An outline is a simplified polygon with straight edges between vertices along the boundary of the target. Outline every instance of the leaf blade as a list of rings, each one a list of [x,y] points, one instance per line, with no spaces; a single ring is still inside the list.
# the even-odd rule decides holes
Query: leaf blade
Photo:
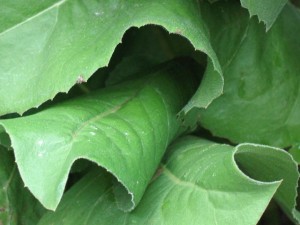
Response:
[[[208,224],[235,223],[239,225],[256,224],[279,186],[278,192],[283,188],[277,178],[289,177],[289,172],[298,174],[291,181],[284,184],[293,189],[299,176],[296,165],[288,154],[281,150],[266,146],[247,144],[243,144],[236,147],[218,144],[202,139],[191,137],[184,137],[172,144],[168,152],[165,165],[161,167],[159,172],[150,185],[138,207],[133,212],[125,213],[117,210],[111,188],[110,179],[105,172],[97,170],[92,172],[65,195],[57,211],[49,213],[43,217],[39,224],[56,223],[64,218],[66,224],[73,223],[78,219],[81,223],[96,224],[100,222],[105,224]],[[281,171],[279,176],[275,168],[272,174],[272,179],[261,181],[255,180],[242,172],[237,166],[234,157],[239,161],[241,166],[246,161],[242,160],[245,150],[254,154],[273,155],[272,159],[285,164],[287,170]],[[265,166],[272,163],[264,160],[262,164],[255,164],[259,169],[258,173],[264,170]],[[88,216],[79,218],[75,215],[82,215],[83,209],[92,212]],[[246,165],[256,161],[257,157],[251,159],[248,154]],[[90,184],[88,189],[81,191],[86,184]],[[98,193],[96,187],[101,187],[103,191]],[[100,179],[90,180],[96,176]],[[287,161],[282,159],[283,154]],[[93,181],[92,185],[87,181]],[[75,201],[78,205],[74,207]]]
[[[259,19],[259,20],[264,22],[266,26],[266,30],[268,31],[271,27],[277,18],[283,8],[287,3],[289,1],[285,0],[267,1],[261,2],[263,1],[251,0],[241,0],[241,5],[246,8],[247,8],[250,14],[250,17],[254,16],[252,15],[257,15]]]
[[[217,99],[205,110],[200,110],[200,123],[216,136],[226,138],[235,143],[250,142],[279,147],[286,147],[299,144],[299,125],[298,118],[300,107],[299,82],[299,75],[300,69],[298,61],[300,49],[299,39],[289,33],[300,33],[299,27],[295,25],[295,21],[299,21],[300,17],[297,9],[290,5],[286,6],[270,31],[265,33],[264,28],[254,19],[249,20],[244,10],[237,4],[219,4],[219,8],[215,7],[210,16],[216,27],[225,20],[224,31],[212,30],[215,36],[214,45],[224,71],[225,84],[224,89],[224,94]],[[218,13],[222,8],[228,12],[223,14]],[[234,28],[229,24],[236,23]],[[221,17],[211,15],[222,15]]]
[[[240,144],[237,148],[237,153],[234,158],[243,166],[243,170],[252,177],[262,181],[269,182],[274,180],[278,180],[282,179],[282,182],[274,197],[277,202],[290,219],[296,223],[299,223],[300,220],[299,213],[296,208],[297,187],[298,185],[299,173],[297,168],[297,164],[292,157],[292,156],[285,151],[281,149],[252,144]]]
[[[107,88],[81,98],[68,101],[30,116],[7,120],[1,120],[0,122],[10,136],[11,141],[22,178],[31,191],[42,203],[46,208],[55,209],[61,198],[70,168],[74,161],[80,158],[88,159],[105,168],[117,177],[120,182],[128,191],[131,203],[129,208],[128,201],[120,201],[120,207],[130,211],[140,200],[145,189],[169,142],[174,139],[179,131],[179,124],[176,118],[176,114],[185,103],[195,87],[195,83],[192,74],[188,75],[188,70],[177,61],[168,63],[159,70],[144,78]]]
[[[15,112],[22,113],[32,107],[36,107],[45,101],[52,98],[59,92],[66,92],[75,84],[77,79],[81,77],[86,80],[99,68],[107,65],[115,47],[120,41],[126,30],[133,26],[141,27],[147,24],[157,24],[164,27],[170,32],[176,33],[179,29],[181,34],[189,39],[195,48],[208,54],[213,62],[215,68],[219,73],[220,79],[222,79],[221,69],[218,60],[212,47],[204,24],[199,13],[197,0],[182,4],[181,0],[172,1],[172,5],[167,1],[139,1],[125,2],[105,1],[84,3],[78,1],[50,1],[44,6],[32,4],[35,9],[41,11],[32,20],[28,19],[17,28],[10,30],[0,36],[0,69],[1,78],[0,87],[0,102],[1,106],[0,115]],[[30,89],[35,89],[39,95],[31,95]],[[9,3],[3,1],[4,9]],[[18,24],[19,19],[11,20]],[[17,41],[21,35],[23,37],[21,41]],[[50,5],[49,10],[45,10],[45,7]],[[163,9],[164,4],[168,10]],[[178,18],[178,12],[182,16]]]

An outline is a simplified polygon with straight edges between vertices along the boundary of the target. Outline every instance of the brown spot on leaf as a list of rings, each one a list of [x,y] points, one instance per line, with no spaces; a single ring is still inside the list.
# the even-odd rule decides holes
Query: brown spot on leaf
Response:
[[[161,175],[164,169],[162,169],[164,168],[160,166],[156,171],[154,175],[155,176],[153,176],[151,181],[153,181]]]

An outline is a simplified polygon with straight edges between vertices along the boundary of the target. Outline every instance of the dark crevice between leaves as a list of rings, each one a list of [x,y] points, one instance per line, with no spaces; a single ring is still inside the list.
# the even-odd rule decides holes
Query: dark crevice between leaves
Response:
[[[300,195],[298,194],[296,198],[296,210],[300,211]],[[300,193],[300,179],[298,180],[297,193]],[[298,171],[300,171],[300,167],[298,165]]]
[[[66,186],[64,192],[65,193],[71,189],[74,185],[86,176],[89,172],[98,170],[97,171],[102,174],[102,173],[105,174],[110,177],[110,178],[115,200],[118,206],[122,211],[126,212],[131,208],[133,203],[132,200],[132,195],[128,190],[116,177],[116,176],[103,167],[98,165],[95,163],[89,160],[83,159],[77,159],[73,164],[70,172],[68,178]]]
[[[282,211],[278,205],[275,201],[275,200],[273,200],[272,199],[263,215],[259,221],[257,225],[293,225],[293,224],[283,211]]]
[[[231,141],[225,138],[217,136],[214,136],[209,130],[204,128],[199,124],[197,128],[192,134],[193,135],[206,139],[219,144],[225,144],[233,146],[237,145],[236,144],[231,142]]]
[[[298,0],[290,0],[291,3],[298,8],[300,8],[300,1]]]
[[[194,47],[191,44],[186,38],[176,34],[170,34],[160,26],[151,25],[147,25],[140,28],[133,27],[127,30],[124,35],[121,43],[116,48],[109,62],[109,68],[114,71],[112,76],[118,75],[124,78],[129,75],[138,73],[140,71],[146,70],[154,66],[178,57],[190,57],[199,63],[202,67],[206,67],[207,56],[203,53],[199,51],[195,51]],[[119,72],[125,73],[125,75],[115,74]],[[128,67],[124,65],[128,63],[132,64]],[[124,70],[119,70],[120,64]]]
[[[3,131],[1,125],[0,128],[0,147],[1,145],[9,150],[12,150],[11,145],[11,141],[9,135],[5,132],[4,128]]]
[[[26,116],[34,114],[44,110],[60,102],[62,102],[75,97],[78,97],[93,91],[104,87],[104,81],[108,75],[108,68],[106,67],[102,67],[104,68],[99,68],[88,81],[80,83],[75,83],[73,87],[70,89],[68,93],[59,93],[55,96],[53,100],[49,100],[40,105],[38,108],[32,108],[23,113],[22,117],[23,116]],[[16,113],[10,113],[12,114],[8,114],[1,116],[0,115],[0,119],[12,119],[17,118],[22,116],[20,115]]]
[[[89,93],[98,89],[104,88],[104,81],[108,75],[108,68],[106,67],[102,67],[104,68],[99,68],[88,81],[80,82],[82,83],[77,83],[70,89],[68,93],[58,93],[53,100],[49,100],[41,105],[41,106],[37,108],[33,108],[27,111],[22,115],[24,116],[31,115],[46,109],[60,102],[62,102],[72,98],[81,96]]]
[[[66,192],[67,191],[81,179],[90,171],[98,167],[95,163],[89,160],[83,159],[77,159],[72,165],[68,178],[64,192]]]
[[[8,173],[7,180],[1,187],[5,197],[5,205],[0,205],[0,218],[2,213],[7,215],[7,219],[5,224],[17,224],[21,225],[34,224],[33,221],[37,222],[42,216],[46,211],[38,201],[31,193],[28,189],[24,187],[24,184],[20,176],[17,166],[15,162],[14,154],[11,152],[7,152],[7,148],[3,148],[0,144],[0,156],[2,160],[1,164],[2,168],[6,168]],[[2,222],[0,219],[0,224]]]

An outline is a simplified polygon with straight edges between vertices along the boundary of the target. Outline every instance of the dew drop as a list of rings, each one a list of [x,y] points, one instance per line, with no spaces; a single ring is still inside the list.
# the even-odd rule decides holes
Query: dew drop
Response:
[[[94,130],[98,130],[99,129],[95,126],[93,125],[89,126]]]
[[[105,13],[104,12],[98,11],[93,14],[96,16],[101,16]]]
[[[38,140],[37,143],[38,146],[42,146],[44,143],[44,141],[42,140]]]
[[[59,183],[57,187],[57,192],[62,192],[60,191],[64,190],[65,186],[65,182],[63,181]]]

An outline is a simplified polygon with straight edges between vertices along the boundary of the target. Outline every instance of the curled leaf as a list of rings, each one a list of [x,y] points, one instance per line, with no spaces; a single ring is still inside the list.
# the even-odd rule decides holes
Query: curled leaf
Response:
[[[184,106],[197,86],[197,80],[189,71],[189,67],[176,61],[165,64],[158,70],[150,75],[140,79],[109,87],[88,95],[61,103],[35,114],[15,119],[1,120],[0,123],[9,135],[20,172],[25,184],[47,209],[55,209],[61,199],[70,169],[75,160],[82,158],[88,159],[103,167],[117,177],[119,182],[114,189],[120,208],[131,211],[140,200],[168,145],[179,133],[179,123],[176,117],[177,112]]]

